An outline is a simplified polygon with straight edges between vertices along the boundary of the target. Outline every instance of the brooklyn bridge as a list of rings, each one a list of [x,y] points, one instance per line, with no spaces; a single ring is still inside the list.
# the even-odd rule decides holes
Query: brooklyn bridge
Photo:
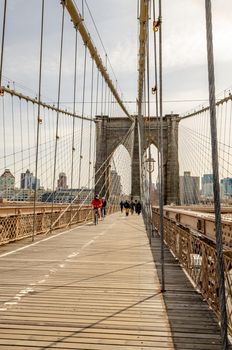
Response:
[[[228,0],[219,5],[207,0],[200,2],[149,0],[126,1],[58,0],[2,0],[0,4],[0,209],[0,349],[16,350],[63,349],[113,350],[146,349],[210,350],[231,349],[232,323],[232,129],[232,96],[228,87],[231,83],[230,70],[232,55],[229,45],[232,30],[229,16],[232,6]],[[92,199],[97,198],[106,205],[105,210],[96,207]]]

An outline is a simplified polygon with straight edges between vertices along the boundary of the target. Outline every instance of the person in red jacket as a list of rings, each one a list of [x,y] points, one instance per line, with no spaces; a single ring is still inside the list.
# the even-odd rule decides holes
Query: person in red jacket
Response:
[[[96,195],[95,196],[91,203],[93,210],[93,211],[96,210],[98,211],[99,218],[101,219],[101,215],[102,201],[99,197],[100,196]]]

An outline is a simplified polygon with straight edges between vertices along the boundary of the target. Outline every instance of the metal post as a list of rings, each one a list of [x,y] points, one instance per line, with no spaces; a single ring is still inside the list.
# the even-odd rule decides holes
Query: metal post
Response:
[[[217,135],[216,114],[215,91],[214,61],[213,49],[212,26],[211,0],[205,0],[206,25],[207,43],[208,72],[209,95],[210,109],[211,142],[212,148],[213,181],[214,193],[215,224],[216,241],[217,261],[217,265],[219,285],[219,297],[220,317],[221,329],[222,349],[225,350],[228,348],[227,328],[227,317],[226,306],[225,289],[224,268],[223,245],[222,237],[221,216],[220,191],[219,183],[218,156]]]

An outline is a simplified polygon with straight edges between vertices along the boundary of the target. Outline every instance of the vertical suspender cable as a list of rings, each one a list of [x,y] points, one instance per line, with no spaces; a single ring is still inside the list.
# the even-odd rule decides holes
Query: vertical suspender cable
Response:
[[[119,112],[117,110],[118,108],[118,104],[116,98],[114,97],[115,102],[114,107],[115,105],[114,111],[114,115]],[[118,81],[116,78],[116,89],[118,89]]]
[[[29,104],[27,100],[27,117],[28,133],[28,141],[27,139],[28,145],[28,153],[29,165],[29,169],[31,169],[31,154],[30,150],[31,152],[30,141],[30,128],[29,113]]]
[[[36,140],[36,133],[35,122],[33,122],[33,126],[34,139]],[[35,120],[35,105],[33,102],[33,121]]]
[[[96,109],[95,116],[97,116],[98,108],[98,99],[99,83],[99,70],[97,66],[97,78],[96,95]],[[93,152],[94,158],[93,160],[94,164],[94,168],[95,170],[96,156],[96,139],[94,143],[94,148]],[[94,175],[92,178],[92,188],[94,188],[96,184],[95,183],[96,180]]]
[[[212,146],[212,154],[213,176],[214,198],[216,240],[217,262],[218,275],[219,285],[219,296],[220,318],[221,327],[222,349],[225,350],[228,348],[227,330],[227,323],[226,304],[225,291],[224,268],[223,246],[222,237],[221,212],[219,179],[218,160],[217,134],[216,117],[215,94],[214,60],[213,49],[212,26],[211,0],[205,0],[206,25],[207,43],[208,72],[209,95],[210,111],[211,142]]]
[[[44,0],[42,0],[41,24],[41,28],[40,47],[40,54],[39,75],[39,80],[38,101],[38,108],[37,125],[36,146],[36,150],[35,171],[35,186],[34,190],[33,211],[33,224],[32,241],[34,241],[34,237],[36,229],[36,208],[37,192],[37,188],[38,168],[38,163],[39,145],[40,123],[41,119],[40,115],[41,99],[41,90],[42,72],[42,68],[43,48],[43,38],[44,18]]]
[[[84,19],[84,0],[82,0],[82,19]]]
[[[61,36],[60,53],[59,72],[58,90],[57,107],[56,129],[55,147],[54,156],[54,161],[53,176],[52,195],[52,201],[51,220],[50,231],[52,230],[52,226],[54,205],[54,198],[56,171],[57,151],[58,142],[59,136],[58,134],[59,130],[59,114],[60,100],[61,80],[62,59],[63,51],[63,44],[64,24],[64,11],[65,7],[64,5],[64,1],[62,1],[62,19]]]
[[[159,112],[158,103],[158,96],[157,92],[158,88],[158,79],[157,62],[157,49],[156,36],[156,32],[155,30],[153,31],[154,35],[154,61],[155,79],[155,85],[156,91],[155,95],[156,105],[156,115],[158,121]],[[155,21],[156,16],[155,5],[155,0],[153,0],[153,24]]]
[[[104,115],[106,115],[106,111],[107,97],[107,84],[105,81],[105,90],[104,105]],[[105,60],[106,58],[105,66],[107,70],[108,57],[107,54],[105,54]]]
[[[108,106],[107,111],[107,115],[110,116],[110,94],[111,92],[109,88],[108,89],[108,93],[107,102]]]
[[[112,115],[112,111],[113,101],[113,95],[111,91],[110,92],[110,102],[109,117],[113,116]]]
[[[1,51],[0,68],[0,88],[2,85],[2,77],[3,61],[4,47],[5,35],[6,13],[7,4],[7,0],[5,0],[4,5],[4,12],[3,19],[2,34],[1,47]]]
[[[95,114],[97,117],[98,109],[98,97],[99,83],[99,70],[98,68],[97,75],[97,80],[96,95],[96,110]]]
[[[144,203],[143,208],[144,206],[144,215],[146,227],[147,232],[148,230],[147,209],[147,198],[145,190],[145,186],[147,183],[146,175],[147,176],[145,164],[147,164],[147,151],[146,147],[147,135],[147,126],[146,121],[145,123],[143,118],[142,140],[141,147],[142,174],[141,176],[142,180],[142,200]],[[146,52],[147,47],[145,45],[144,56],[145,54],[144,60],[145,60],[143,76],[143,94],[141,104],[141,116],[142,114],[145,119],[147,115],[147,107],[146,103],[147,99],[147,88],[146,71],[147,67]],[[145,22],[144,25],[145,27]]]
[[[150,52],[149,51],[149,20],[147,23],[147,108],[148,128],[148,138],[149,146],[148,150],[149,154],[148,157],[149,157],[148,161],[149,181],[149,187],[148,191],[149,195],[148,212],[148,224],[149,242],[151,245],[152,231],[152,223],[151,212],[152,205],[151,201],[152,187],[152,179],[151,172],[152,168],[151,159],[151,138],[150,121],[151,123],[150,116],[150,76],[149,71],[150,67],[149,56]]]
[[[19,107],[20,123],[20,136],[21,152],[21,157],[22,169],[22,173],[24,172],[24,168],[23,153],[23,128],[22,111],[22,101],[20,96],[19,99]]]
[[[15,128],[14,107],[14,95],[11,95],[11,109],[12,125],[12,133],[13,139],[12,143],[13,149],[13,154],[14,170],[14,175],[16,172],[16,165],[15,148]]]
[[[73,202],[72,198],[73,192],[73,177],[74,163],[75,143],[75,118],[73,115],[72,125],[72,146],[71,165],[71,202],[70,213],[71,211],[70,220],[70,225],[72,222],[72,206]],[[74,59],[74,71],[73,90],[73,114],[74,116],[76,112],[76,94],[77,66],[77,39],[78,31],[76,26],[75,31],[75,40]]]
[[[159,122],[159,113],[158,94],[158,79],[157,60],[157,49],[156,34],[155,27],[153,31],[154,51],[154,63],[155,83],[155,92],[154,90],[155,96],[156,113],[156,117],[157,125]],[[160,169],[160,131],[159,127],[157,128],[158,132],[158,147],[157,151],[158,171],[158,179],[159,187],[161,182]],[[154,26],[156,18],[155,1],[156,0],[153,0],[153,26]],[[160,200],[161,192],[159,188],[159,190],[159,206],[160,204]]]
[[[92,122],[93,116],[93,88],[94,70],[94,61],[92,58],[92,62],[91,79],[91,91],[90,104],[91,102],[90,115],[91,118],[90,123],[90,131],[89,136],[90,140],[89,149],[89,161],[88,178],[88,189],[90,189],[90,177],[91,163],[92,145],[92,126],[93,120]]]
[[[101,92],[101,116],[103,116],[103,102],[104,90],[103,92],[104,88],[104,79],[102,74]]]
[[[81,178],[82,158],[83,158],[82,154],[83,142],[83,126],[84,118],[83,120],[84,114],[85,96],[86,75],[86,70],[87,52],[87,45],[85,45],[84,65],[84,71],[83,84],[83,88],[82,105],[82,111],[81,118],[82,116],[81,125],[81,134],[80,147],[80,151],[79,168],[79,172],[78,187],[80,190]]]
[[[161,291],[164,292],[165,290],[165,286],[164,263],[164,225],[163,210],[164,202],[163,204],[164,192],[164,182],[163,155],[163,123],[162,96],[162,7],[161,0],[159,0],[159,19],[160,23],[159,32],[159,88],[160,86],[159,92],[159,96],[160,118],[160,181],[161,179],[160,188],[160,226],[161,248]]]
[[[5,105],[4,94],[2,97],[2,107],[3,123],[3,142],[4,158],[4,171],[6,168],[6,135],[5,120]]]

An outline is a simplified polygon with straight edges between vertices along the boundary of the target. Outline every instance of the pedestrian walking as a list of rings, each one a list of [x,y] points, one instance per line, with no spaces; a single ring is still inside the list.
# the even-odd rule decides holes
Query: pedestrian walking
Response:
[[[124,204],[124,202],[122,200],[120,203],[121,214],[123,212]]]

